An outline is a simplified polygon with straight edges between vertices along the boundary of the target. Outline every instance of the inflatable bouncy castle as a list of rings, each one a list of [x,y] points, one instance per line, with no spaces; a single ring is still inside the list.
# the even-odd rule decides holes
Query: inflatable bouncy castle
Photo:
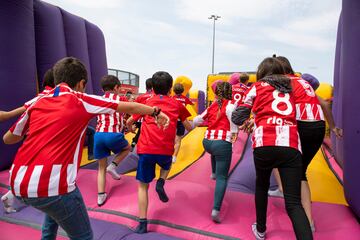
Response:
[[[246,133],[240,132],[237,140],[234,144],[228,186],[221,211],[222,223],[217,225],[210,218],[215,183],[210,177],[211,171],[211,156],[204,151],[202,141],[207,127],[199,127],[185,135],[176,162],[172,167],[165,187],[171,201],[164,203],[159,200],[153,184],[149,188],[150,203],[148,216],[150,232],[143,235],[134,234],[133,229],[138,223],[137,184],[135,177],[138,157],[132,152],[119,166],[117,171],[123,175],[120,180],[107,179],[108,200],[101,208],[97,204],[97,162],[84,161],[78,175],[77,184],[82,193],[90,219],[95,239],[103,240],[134,239],[254,239],[251,226],[255,218],[254,193],[255,189],[255,172],[250,138]],[[327,139],[309,167],[308,176],[313,202],[313,215],[316,226],[315,239],[326,240],[345,239],[356,240],[360,239],[360,228],[358,220],[360,216],[360,164],[357,151],[360,144],[360,116],[356,110],[360,108],[359,93],[360,83],[357,79],[360,57],[360,26],[353,23],[360,21],[360,2],[356,0],[343,1],[341,17],[339,21],[334,78],[333,97],[331,86],[322,84],[317,93],[324,98],[333,98],[333,112],[339,127],[344,129],[344,139]],[[95,25],[58,7],[39,0],[13,0],[0,2],[0,26],[1,30],[0,61],[0,110],[9,110],[21,106],[28,100],[34,97],[41,88],[41,80],[44,72],[58,60],[66,56],[78,57],[86,66],[89,74],[88,93],[101,94],[99,79],[107,73],[107,67],[104,38],[100,29]],[[44,216],[42,212],[17,202],[17,212],[8,214],[0,207],[0,240],[24,239],[31,240],[39,239]],[[268,207],[268,220],[267,239],[296,239],[285,209],[283,199],[270,197]],[[8,191],[9,169],[18,146],[8,146],[0,142],[0,196]],[[194,101],[193,116],[205,110],[205,93],[191,88],[191,80],[181,75],[175,82],[182,82],[186,87],[188,96]],[[230,77],[230,73],[209,76],[207,94],[207,102],[213,101],[214,97],[210,86],[217,80],[227,81]],[[0,123],[0,131],[3,135],[13,121]],[[60,228],[57,239],[67,239],[65,232]],[[250,73],[250,82],[256,81],[254,73]],[[272,179],[271,188],[276,188],[276,182]],[[127,134],[126,138],[131,142],[133,135]]]

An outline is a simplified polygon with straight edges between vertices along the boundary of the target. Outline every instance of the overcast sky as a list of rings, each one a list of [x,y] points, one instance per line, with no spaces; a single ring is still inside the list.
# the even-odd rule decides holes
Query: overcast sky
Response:
[[[216,22],[215,72],[240,71],[255,71],[258,65],[265,57],[270,56],[274,53],[288,57],[296,71],[311,73],[316,76],[320,81],[332,83],[337,26],[341,7],[341,0],[199,0],[49,0],[45,0],[85,19],[99,26],[105,35],[107,54],[108,67],[130,71],[140,75],[140,90],[144,92],[144,80],[160,69],[167,71],[175,78],[180,75],[184,75],[192,79],[194,88],[205,90],[207,76],[211,71],[212,45],[212,22],[207,18],[212,14],[220,15],[221,19]]]

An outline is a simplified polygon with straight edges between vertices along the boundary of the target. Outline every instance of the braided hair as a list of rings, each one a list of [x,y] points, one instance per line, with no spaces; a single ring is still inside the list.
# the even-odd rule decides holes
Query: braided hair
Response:
[[[218,119],[220,116],[221,109],[222,107],[223,99],[231,100],[232,98],[232,87],[230,83],[226,82],[219,82],[216,86],[215,94],[217,95],[217,103],[219,107],[217,117]]]

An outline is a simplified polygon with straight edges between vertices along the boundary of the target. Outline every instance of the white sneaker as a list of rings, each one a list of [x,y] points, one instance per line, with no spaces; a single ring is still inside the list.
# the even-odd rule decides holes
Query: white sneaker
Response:
[[[176,162],[176,158],[178,157],[174,156],[172,158],[172,163],[175,163]]]
[[[13,205],[14,203],[14,196],[11,191],[8,191],[6,194],[1,197],[1,200],[2,202],[6,213],[12,213],[16,212],[16,210]]]
[[[213,180],[217,179],[216,178],[216,174],[215,173],[211,173],[210,178]]]
[[[105,204],[105,203],[107,199],[107,194],[105,193],[100,193],[102,194],[98,194],[98,196],[97,203],[99,207],[100,207]]]
[[[212,220],[216,223],[221,223],[220,216],[220,211],[213,209],[211,213]]]
[[[121,179],[121,175],[116,172],[116,170],[117,166],[114,164],[112,163],[107,167],[106,172],[109,173],[112,177],[112,178],[116,180],[120,180]]]
[[[257,224],[255,223],[253,224],[252,225],[252,231],[256,239],[257,240],[265,240],[265,232],[262,233],[258,232],[257,228]]]
[[[274,190],[269,190],[268,193],[269,196],[276,197],[284,198],[284,196],[283,192],[282,192],[278,189]]]

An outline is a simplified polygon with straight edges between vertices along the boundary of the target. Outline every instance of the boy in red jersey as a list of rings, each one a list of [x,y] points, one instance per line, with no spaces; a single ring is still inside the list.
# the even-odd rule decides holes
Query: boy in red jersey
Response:
[[[25,140],[16,155],[10,171],[10,182],[11,190],[15,196],[26,204],[32,206],[45,213],[45,218],[42,229],[42,239],[55,239],[59,225],[64,229],[70,239],[94,239],[85,205],[80,192],[76,186],[76,177],[80,163],[85,132],[90,119],[98,114],[120,112],[143,114],[151,114],[157,117],[159,124],[166,126],[168,121],[167,116],[159,112],[157,108],[134,103],[119,103],[93,95],[83,93],[87,80],[87,72],[85,66],[77,59],[68,57],[58,61],[53,68],[56,87],[47,94],[41,97],[29,106],[27,110],[3,137],[5,144],[13,144],[19,142],[27,135]]]
[[[155,178],[155,167],[157,163],[161,167],[160,176],[156,184],[156,190],[162,203],[169,201],[164,189],[164,185],[172,163],[172,156],[174,152],[174,143],[176,132],[176,125],[178,118],[182,121],[186,129],[189,131],[192,129],[190,123],[185,119],[191,115],[184,106],[173,98],[169,96],[173,80],[171,74],[161,71],[155,73],[152,77],[153,90],[156,95],[146,101],[147,106],[158,106],[170,119],[169,127],[165,131],[158,130],[155,122],[146,115],[141,128],[141,133],[137,147],[137,152],[139,155],[139,159],[136,178],[139,182],[138,194],[139,210],[139,216],[140,222],[135,231],[138,233],[147,233],[147,218],[148,196],[148,189],[149,183]],[[129,119],[127,123],[130,128],[134,121],[140,118],[139,114]]]
[[[116,168],[121,161],[127,156],[130,151],[130,146],[122,133],[123,125],[123,115],[118,112],[111,114],[102,114],[97,116],[97,125],[94,140],[94,156],[98,161],[99,166],[98,177],[98,198],[97,203],[99,207],[106,203],[107,195],[105,191],[106,185],[106,172],[110,174],[114,180],[118,180],[122,177],[116,172]],[[100,82],[102,88],[105,93],[103,96],[104,99],[110,99],[120,103],[121,97],[119,96],[121,84],[117,77],[110,75],[105,75]],[[111,154],[112,151],[116,155],[111,164],[107,167],[107,159]]]
[[[301,203],[301,185],[302,171],[301,146],[297,128],[296,115],[296,111],[291,80],[283,74],[285,74],[282,64],[275,58],[265,58],[258,68],[257,75],[258,81],[252,86],[246,94],[243,102],[232,115],[232,121],[238,125],[242,125],[249,117],[251,112],[253,112],[256,127],[253,136],[254,160],[256,171],[256,189],[255,193],[256,215],[256,222],[251,226],[256,239],[265,239],[268,196],[267,195],[270,183],[270,177],[273,168],[278,168],[280,172],[281,178],[283,184],[286,210],[291,220],[297,239],[309,240],[313,239],[310,224],[303,207]]]
[[[146,86],[146,93],[138,96],[134,101],[142,104],[145,104],[147,100],[153,96],[154,96],[154,94],[152,88],[152,78],[148,78],[145,82]],[[136,133],[135,137],[132,140],[131,146],[132,150],[133,151],[138,141],[141,132],[141,128],[142,118],[135,123],[135,125],[138,130]]]
[[[179,119],[177,123],[176,137],[175,140],[175,148],[172,160],[173,163],[175,163],[181,144],[181,140],[184,135],[185,131],[185,128],[181,120]],[[193,105],[192,101],[188,98],[186,96],[182,95],[184,91],[184,87],[182,84],[178,83],[176,83],[173,88],[175,95],[172,97],[186,107],[188,105]]]

